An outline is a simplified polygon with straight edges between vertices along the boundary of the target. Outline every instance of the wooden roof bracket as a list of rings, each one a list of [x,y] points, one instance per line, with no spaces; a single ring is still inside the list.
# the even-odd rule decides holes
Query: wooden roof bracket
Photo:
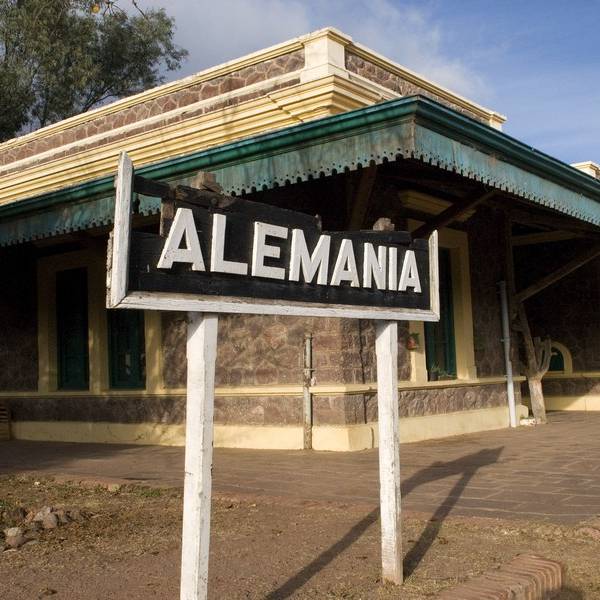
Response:
[[[582,266],[600,255],[600,245],[594,245],[583,252],[552,273],[540,279],[515,295],[515,302],[521,303],[546,288],[573,272]]]
[[[454,203],[444,211],[437,215],[415,230],[412,234],[413,239],[428,238],[432,232],[440,229],[448,225],[476,206],[486,201],[496,194],[495,189],[475,198],[467,198]]]

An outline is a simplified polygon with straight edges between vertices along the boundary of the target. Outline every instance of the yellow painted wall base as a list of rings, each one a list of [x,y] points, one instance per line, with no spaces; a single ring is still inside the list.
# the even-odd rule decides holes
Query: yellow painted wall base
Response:
[[[408,418],[400,420],[400,438],[402,442],[407,443],[491,430],[506,428],[509,426],[509,414],[507,406],[498,407],[451,413]],[[528,414],[528,409],[521,405],[517,405],[517,421]]]
[[[11,438],[16,439],[36,441],[49,441],[95,443],[107,443],[178,446],[185,445],[185,425],[171,425],[147,423],[131,424],[126,424],[103,422],[47,421],[42,422],[34,421],[12,421],[11,426]]]
[[[313,449],[324,451],[355,451],[369,449],[375,447],[375,440],[373,430],[373,424],[362,424],[358,425],[334,426],[319,426],[313,427]]]
[[[185,442],[185,426],[146,423],[136,424],[122,424],[103,422],[52,422],[18,421],[11,424],[12,438],[22,440],[101,443],[152,444],[174,446],[183,446]],[[508,409],[504,407],[494,408],[400,419],[400,439],[406,443],[508,427]],[[256,449],[303,449],[303,429],[299,426],[214,425],[214,447]],[[359,425],[337,426],[317,426],[313,428],[313,449],[323,451],[355,451],[378,447],[378,428],[375,422]],[[518,417],[527,416],[527,408],[518,405]]]
[[[546,410],[588,411],[600,411],[600,396],[596,395],[590,395],[586,396],[545,396]]]
[[[299,426],[269,426],[235,425],[214,425],[214,446],[224,448],[267,449],[282,449],[291,450],[303,448],[303,428]]]

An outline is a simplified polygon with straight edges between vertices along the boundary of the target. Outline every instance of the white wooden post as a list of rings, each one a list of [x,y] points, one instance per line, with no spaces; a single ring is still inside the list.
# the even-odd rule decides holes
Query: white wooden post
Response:
[[[382,579],[401,585],[403,579],[403,565],[401,527],[401,499],[400,476],[399,440],[398,391],[398,329],[397,322],[377,321],[376,342],[378,405],[379,453],[380,499],[380,511],[382,539]]]
[[[213,438],[214,389],[217,344],[218,316],[190,311],[188,317],[187,350],[187,397],[184,498],[181,579],[180,600],[206,600],[207,593],[210,530]]]
[[[132,186],[134,171],[132,162],[126,152],[120,152],[118,171],[115,181],[116,195],[114,221],[112,240],[112,255],[110,267],[111,271],[108,300],[111,307],[115,307],[127,296],[129,248],[131,231],[132,205]]]

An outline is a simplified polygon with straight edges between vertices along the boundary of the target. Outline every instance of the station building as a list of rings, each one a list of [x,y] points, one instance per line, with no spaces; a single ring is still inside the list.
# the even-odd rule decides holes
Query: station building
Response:
[[[330,27],[118,101],[0,144],[0,400],[9,409],[11,437],[21,439],[180,445],[184,443],[186,314],[106,310],[106,254],[115,201],[114,180],[119,152],[127,150],[139,175],[157,181],[195,186],[201,172],[211,172],[225,193],[320,216],[324,231],[370,229],[378,219],[387,218],[400,230],[439,230],[441,320],[438,324],[401,323],[399,330],[399,400],[401,440],[410,441],[508,427],[507,383],[499,288],[502,280],[524,304],[533,335],[552,338],[552,360],[542,383],[548,410],[600,410],[600,167],[592,162],[569,166],[501,132],[505,117],[439,86],[359,44]],[[324,450],[357,450],[377,446],[377,416],[374,323],[366,320],[234,315],[220,317],[215,416],[215,446],[294,449],[303,447],[303,383],[312,397],[313,448]],[[519,417],[528,414],[521,333],[513,328],[511,356]],[[151,229],[158,227],[160,198],[136,194],[134,225]],[[307,343],[312,349],[312,379],[305,383],[303,359]]]

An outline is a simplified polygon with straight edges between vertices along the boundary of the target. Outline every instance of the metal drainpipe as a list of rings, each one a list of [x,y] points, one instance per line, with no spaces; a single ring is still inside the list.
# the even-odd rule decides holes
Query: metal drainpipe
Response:
[[[516,408],[515,402],[514,387],[512,364],[510,355],[511,349],[510,329],[509,324],[508,304],[506,282],[501,280],[498,284],[501,300],[502,324],[502,339],[504,350],[506,376],[509,413],[510,427],[517,427]]]
[[[312,395],[310,392],[310,388],[313,379],[312,358],[312,334],[306,334],[304,338],[304,350],[303,354],[304,358],[303,379],[303,443],[304,449],[312,449],[312,436],[313,416]]]

